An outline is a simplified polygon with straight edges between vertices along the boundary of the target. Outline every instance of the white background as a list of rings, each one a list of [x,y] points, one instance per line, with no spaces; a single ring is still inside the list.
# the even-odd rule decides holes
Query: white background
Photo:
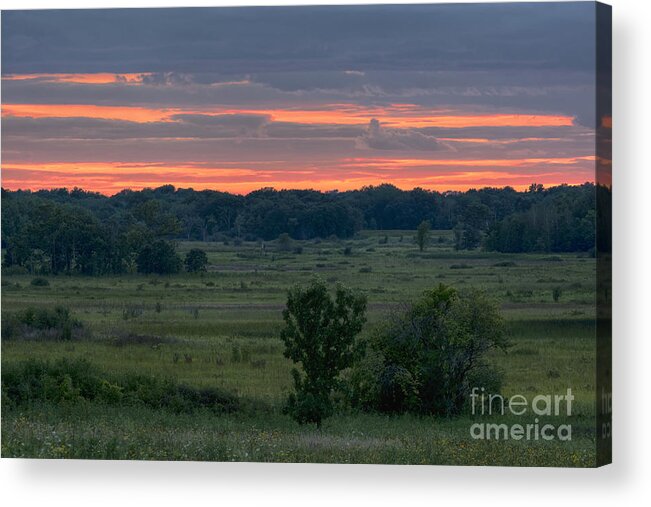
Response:
[[[0,460],[0,497],[7,506],[110,505],[193,506],[206,504],[319,505],[384,505],[437,504],[495,506],[651,505],[651,444],[651,351],[649,273],[651,262],[649,207],[651,203],[649,117],[651,26],[649,0],[610,0],[613,7],[614,61],[614,314],[614,464],[597,470],[487,468],[474,467],[257,464],[8,460]],[[175,0],[0,0],[1,9],[163,6],[272,5],[302,3],[294,1],[242,1],[196,0],[185,3]],[[324,1],[322,3],[381,3],[364,1]]]

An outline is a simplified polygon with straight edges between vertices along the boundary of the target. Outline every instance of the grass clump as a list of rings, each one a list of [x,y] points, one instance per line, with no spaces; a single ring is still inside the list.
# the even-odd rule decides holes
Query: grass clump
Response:
[[[498,262],[494,264],[493,263],[493,267],[515,267],[518,265],[513,261],[501,261],[503,262]]]
[[[541,261],[548,262],[563,262],[563,258],[559,256],[548,256],[540,259]]]
[[[117,347],[121,347],[139,345],[145,345],[153,347],[156,347],[161,344],[177,343],[179,341],[172,337],[166,337],[154,335],[146,335],[131,333],[120,333],[110,343]]]

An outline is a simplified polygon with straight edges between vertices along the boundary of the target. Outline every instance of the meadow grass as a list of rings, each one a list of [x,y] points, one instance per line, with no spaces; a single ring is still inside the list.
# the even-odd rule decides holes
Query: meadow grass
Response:
[[[277,251],[275,242],[234,244],[188,242],[177,245],[182,254],[192,248],[204,248],[209,258],[209,272],[200,275],[146,276],[134,274],[114,277],[48,276],[48,286],[31,285],[32,275],[2,274],[2,313],[11,313],[33,306],[67,306],[88,331],[86,339],[70,341],[2,340],[2,364],[6,365],[27,359],[83,358],[112,375],[136,373],[168,378],[195,387],[220,387],[256,403],[260,410],[216,416],[210,413],[176,414],[144,407],[115,407],[86,403],[71,405],[35,404],[2,410],[2,456],[148,459],[445,464],[500,464],[553,466],[594,466],[595,354],[595,260],[580,254],[502,254],[454,251],[450,231],[433,231],[429,248],[420,253],[409,231],[364,231],[352,240],[293,241],[303,251],[299,254]],[[333,287],[338,281],[364,292],[368,299],[368,321],[363,333],[368,333],[378,322],[439,283],[484,290],[500,304],[512,346],[507,353],[493,351],[488,359],[505,373],[504,394],[564,393],[569,386],[576,397],[571,422],[575,431],[572,442],[488,442],[469,439],[470,418],[448,419],[406,416],[397,417],[341,411],[325,422],[322,430],[299,426],[280,411],[291,388],[290,363],[283,355],[279,335],[287,289],[294,283],[306,283],[316,274]]]

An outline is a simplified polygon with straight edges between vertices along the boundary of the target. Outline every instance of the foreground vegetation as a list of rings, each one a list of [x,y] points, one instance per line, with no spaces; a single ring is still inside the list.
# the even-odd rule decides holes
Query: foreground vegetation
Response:
[[[178,250],[183,255],[197,247],[207,252],[207,272],[172,275],[70,276],[41,276],[44,282],[18,268],[2,269],[2,320],[14,326],[10,335],[3,329],[2,356],[3,377],[2,456],[137,459],[249,460],[262,461],[594,466],[594,288],[588,281],[594,277],[595,260],[586,254],[503,254],[454,250],[454,232],[433,230],[428,248],[421,253],[414,239],[414,231],[363,231],[350,240],[273,241],[262,248],[259,242],[180,243]],[[505,320],[505,333],[511,345],[507,354],[498,349],[488,352],[488,362],[503,372],[503,394],[563,393],[570,386],[576,398],[571,421],[574,431],[572,442],[477,441],[469,438],[470,416],[448,417],[363,413],[335,398],[335,415],[323,421],[321,428],[298,424],[281,411],[292,388],[291,361],[283,356],[282,315],[290,285],[308,282],[316,271],[331,289],[339,281],[366,294],[368,320],[360,334],[366,338],[379,323],[442,282],[458,289],[481,288],[497,300]],[[60,368],[44,392],[55,394],[18,399],[8,392],[9,386],[25,384],[19,379],[53,377],[41,371]],[[97,396],[84,396],[62,364],[86,364],[100,387]],[[202,392],[229,401],[228,409],[214,411],[214,402],[202,407]],[[30,315],[30,308],[49,310],[48,314]],[[56,306],[70,309],[70,315],[57,314]],[[162,398],[152,397],[148,390],[165,394]]]

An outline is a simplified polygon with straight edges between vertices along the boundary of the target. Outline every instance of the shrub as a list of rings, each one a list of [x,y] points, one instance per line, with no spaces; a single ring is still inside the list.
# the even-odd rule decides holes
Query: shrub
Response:
[[[246,363],[250,361],[252,352],[250,347],[246,346],[245,346],[241,348],[241,358],[242,362]]]
[[[233,412],[239,409],[239,400],[235,395],[216,388],[197,388],[177,383],[170,379],[135,374],[107,375],[85,359],[76,359],[72,360],[63,358],[54,362],[32,359],[3,366],[2,379],[3,402],[7,407],[36,402],[71,403],[86,401],[113,404],[141,405],[157,409],[166,409],[176,412],[191,412],[197,409],[206,408],[218,413]]]
[[[277,237],[277,242],[278,250],[287,252],[291,250],[292,244],[292,240],[289,234],[287,233],[282,233]]]
[[[562,289],[559,287],[555,287],[552,291],[552,295],[554,302],[559,302],[560,299],[562,295]]]
[[[231,347],[231,363],[240,363],[242,360],[242,351],[240,346],[235,344]]]
[[[181,269],[182,262],[173,245],[169,242],[162,240],[158,240],[144,246],[140,251],[136,259],[137,269],[139,273],[150,274],[154,273],[161,274],[171,274],[178,273]]]
[[[179,342],[176,338],[151,335],[141,335],[133,333],[120,333],[110,341],[111,345],[118,347],[137,345],[156,347],[163,343],[167,344]]]
[[[2,337],[7,340],[16,339],[49,340],[68,340],[81,337],[83,325],[80,321],[72,317],[68,308],[58,306],[52,309],[48,308],[29,307],[22,311],[2,316]]]
[[[407,310],[379,326],[368,340],[366,358],[355,367],[352,375],[351,400],[354,405],[390,413],[411,412],[449,416],[459,414],[466,404],[471,387],[487,386],[497,394],[501,385],[500,375],[485,362],[485,355],[491,348],[505,349],[509,346],[503,332],[503,322],[496,305],[481,293],[474,291],[459,293],[451,287],[440,284],[436,289],[428,291]]]
[[[24,266],[14,265],[8,266],[4,264],[2,266],[2,273],[4,276],[19,275],[24,275],[29,273],[29,270]]]
[[[37,287],[41,287],[50,286],[49,281],[45,278],[41,277],[37,277],[33,279],[32,279],[30,283],[30,285]]]
[[[430,222],[425,220],[420,223],[417,228],[416,235],[416,241],[421,252],[425,250],[426,247],[429,240],[429,236],[431,227]]]
[[[186,255],[184,262],[187,272],[191,273],[206,272],[207,270],[208,260],[206,252],[200,249],[195,248],[190,250]]]
[[[128,320],[140,317],[144,313],[144,309],[143,305],[139,305],[129,304],[124,307],[122,312],[122,316],[124,320]]]

